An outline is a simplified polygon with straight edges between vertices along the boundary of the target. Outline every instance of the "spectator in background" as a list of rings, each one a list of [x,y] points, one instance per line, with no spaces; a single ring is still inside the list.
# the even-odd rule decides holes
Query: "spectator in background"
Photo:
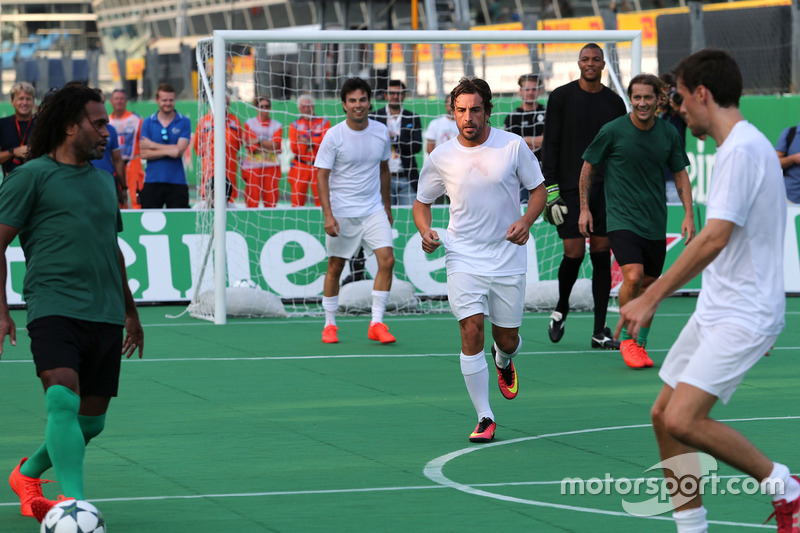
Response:
[[[188,184],[182,158],[190,143],[191,133],[191,119],[175,111],[175,98],[176,92],[173,86],[167,83],[163,83],[158,86],[156,93],[156,102],[160,111],[144,119],[141,130],[140,149],[141,157],[147,161],[144,184],[139,196],[142,208],[189,208]]]
[[[543,140],[545,117],[545,107],[538,102],[540,84],[538,74],[526,74],[519,77],[518,82],[520,95],[522,100],[521,105],[505,118],[504,129],[522,137],[528,146],[541,162],[541,148]]]
[[[108,172],[113,178],[120,208],[126,208],[128,201],[128,189],[126,181],[125,165],[122,159],[117,130],[110,123],[106,125],[109,135],[105,149],[101,158],[89,161],[94,167]],[[104,102],[104,95],[101,89],[95,87],[95,91]]]
[[[457,137],[459,132],[457,124],[453,115],[453,111],[451,107],[451,96],[449,93],[445,99],[445,104],[446,114],[431,121],[428,126],[424,134],[426,141],[426,153],[430,154],[436,147],[453,138]]]
[[[203,199],[211,198],[214,185],[214,114],[210,111],[200,119],[195,134],[193,147],[201,162],[201,185],[200,194]],[[238,170],[238,153],[242,145],[243,132],[240,120],[227,109],[225,124],[225,134],[226,156],[225,166],[226,184],[226,200],[230,201],[237,196],[235,187]],[[226,95],[226,104],[230,103]]]
[[[141,208],[138,197],[144,182],[144,172],[139,151],[139,144],[141,131],[142,119],[138,114],[127,110],[127,96],[124,90],[116,89],[111,94],[110,101],[112,112],[109,117],[110,124],[116,129],[121,158],[125,164],[125,174],[129,196],[129,206],[135,210]]]
[[[406,93],[406,85],[400,80],[393,79],[389,81],[387,94],[387,104],[369,117],[386,125],[390,131],[391,151],[391,157],[389,163],[391,174],[391,193],[392,205],[412,205],[416,192],[419,173],[415,156],[422,150],[422,128],[419,116],[402,106]]]
[[[785,188],[788,202],[797,204],[800,203],[800,124],[785,129],[781,134],[776,145],[776,151],[779,158],[783,172]]]
[[[506,117],[504,124],[505,130],[520,136],[534,153],[541,165],[541,148],[543,140],[545,113],[545,107],[538,102],[538,97],[540,85],[539,76],[535,74],[525,74],[518,78],[519,91],[522,101],[520,107]],[[520,200],[527,203],[529,196],[529,191],[524,187],[520,187]]]
[[[687,126],[685,121],[680,112],[680,106],[682,99],[677,90],[673,76],[668,73],[663,73],[659,77],[666,87],[666,98],[660,108],[660,118],[664,119],[674,126],[678,132],[682,148],[685,153],[686,141],[686,132]],[[667,203],[674,204],[680,204],[681,200],[675,184],[674,175],[667,166],[665,167],[666,195]]]
[[[0,119],[0,164],[2,164],[3,174],[7,175],[13,170],[24,162],[28,149],[28,143],[32,135],[35,119],[33,114],[35,94],[34,86],[27,82],[17,82],[10,89],[11,102],[15,111],[13,115]]]
[[[315,100],[310,94],[303,94],[296,99],[300,117],[289,125],[289,138],[291,151],[294,155],[288,174],[288,180],[291,187],[291,207],[305,206],[308,188],[310,183],[315,206],[320,206],[317,187],[316,169],[313,164],[321,142],[324,136],[331,126],[330,121],[324,118],[315,116]]]
[[[279,190],[278,186],[281,176],[281,169],[278,157],[281,151],[282,135],[282,123],[270,117],[271,101],[267,96],[258,96],[255,102],[258,108],[258,115],[245,121],[245,143],[246,149],[245,156],[242,166],[242,177],[246,184],[246,207],[258,207],[259,201],[263,201],[264,207],[271,208],[277,205]]]

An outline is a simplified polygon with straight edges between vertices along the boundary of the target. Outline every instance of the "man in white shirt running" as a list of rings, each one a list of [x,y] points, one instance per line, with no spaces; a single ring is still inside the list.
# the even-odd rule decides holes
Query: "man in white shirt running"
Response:
[[[460,361],[467,389],[478,416],[478,425],[468,438],[473,442],[490,442],[497,426],[489,401],[489,373],[484,351],[484,314],[492,324],[492,352],[502,396],[511,400],[518,394],[518,378],[512,359],[521,349],[521,338],[518,333],[522,320],[527,267],[525,246],[530,236],[530,228],[544,208],[546,196],[541,170],[532,152],[520,136],[490,127],[488,122],[493,105],[491,89],[483,79],[464,77],[451,93],[451,103],[460,134],[433,150],[421,173],[416,201],[413,206],[414,221],[422,237],[422,249],[429,254],[444,244],[449,304],[460,325],[462,343]],[[442,238],[432,227],[431,204],[445,192],[450,198],[450,222]],[[520,217],[519,184],[531,191],[527,211]]]
[[[688,245],[669,270],[648,287],[644,293],[621,308],[616,336],[625,325],[633,335],[653,317],[660,302],[702,271],[702,287],[695,311],[668,353],[658,376],[665,382],[650,412],[666,478],[682,491],[672,498],[678,532],[705,532],[708,526],[700,492],[686,494],[686,486],[702,487],[702,483],[684,484],[686,476],[698,477],[698,449],[755,478],[760,484],[761,492],[772,496],[779,533],[799,533],[800,483],[785,465],[771,461],[738,431],[708,416],[719,399],[725,405],[749,369],[767,353],[784,327],[785,299],[783,264],[786,200],[780,163],[768,139],[743,118],[738,106],[744,82],[735,60],[724,51],[706,49],[685,58],[675,67],[678,91],[683,98],[681,109],[691,133],[697,137],[708,134],[719,146],[709,186],[705,226]]]
[[[345,81],[341,90],[341,98],[346,120],[332,127],[322,140],[314,164],[318,169],[317,174],[319,198],[324,217],[328,262],[323,291],[323,305],[326,319],[322,337],[323,343],[338,343],[335,315],[338,305],[339,281],[346,261],[362,246],[367,253],[373,252],[377,258],[378,268],[373,287],[372,319],[368,330],[368,339],[392,344],[396,339],[388,330],[383,318],[391,286],[394,263],[390,190],[390,173],[388,163],[391,153],[389,134],[387,126],[368,118],[371,104],[371,87],[362,78],[350,78]]]

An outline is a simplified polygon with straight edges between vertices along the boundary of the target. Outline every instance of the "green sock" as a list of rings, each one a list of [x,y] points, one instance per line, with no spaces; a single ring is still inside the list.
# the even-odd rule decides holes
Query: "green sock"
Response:
[[[48,414],[45,441],[48,454],[52,461],[57,480],[61,487],[64,496],[84,500],[83,479],[83,462],[85,451],[85,439],[78,420],[78,413],[80,406],[80,398],[77,394],[66,387],[59,385],[49,387],[46,393],[46,409]]]
[[[626,327],[623,327],[621,333],[621,337],[620,337],[622,341],[632,339],[632,337],[628,332]]]
[[[98,416],[92,416],[78,415],[78,421],[85,440],[85,444],[88,444],[90,440],[100,434],[104,428],[106,417],[106,413]]]
[[[38,450],[21,465],[20,471],[23,475],[34,478],[40,478],[45,471],[53,466],[48,453],[46,444],[42,444]]]
[[[36,478],[40,478],[45,471],[52,467],[52,462],[49,455],[46,444],[42,444],[42,446],[21,466],[20,471],[25,476]],[[78,421],[86,444],[103,430],[106,417],[106,414],[98,416],[90,416],[78,415]]]
[[[650,329],[649,327],[641,327],[639,330],[637,342],[641,347],[645,347],[647,339]]]

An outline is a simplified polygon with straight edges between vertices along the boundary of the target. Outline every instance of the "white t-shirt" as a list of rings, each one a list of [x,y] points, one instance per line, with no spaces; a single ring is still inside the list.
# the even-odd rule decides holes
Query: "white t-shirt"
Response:
[[[384,208],[380,192],[380,162],[390,159],[390,145],[388,128],[383,124],[369,118],[368,127],[360,131],[352,130],[344,121],[332,127],[322,140],[314,163],[315,167],[331,170],[329,181],[331,207],[334,217],[357,217],[366,216]]]
[[[447,141],[458,136],[459,131],[455,119],[448,116],[442,116],[430,122],[425,132],[424,137],[427,140],[435,142],[435,148]]]
[[[735,224],[729,242],[717,257],[703,270],[701,290],[694,315],[700,324],[734,323],[748,330],[764,335],[778,335],[784,327],[785,299],[783,254],[786,217],[786,198],[781,167],[774,148],[764,135],[748,122],[740,121],[734,127],[717,152],[708,192],[706,218],[730,221]]]
[[[418,185],[417,200],[430,205],[445,192],[450,198],[450,219],[446,235],[440,235],[446,250],[445,262],[448,273],[463,272],[491,276],[502,276],[526,273],[526,251],[524,246],[519,246],[506,240],[508,227],[520,218],[519,184],[531,191],[544,181],[537,159],[520,136],[491,127],[488,139],[478,147],[464,147],[456,137],[434,149],[422,169]]]

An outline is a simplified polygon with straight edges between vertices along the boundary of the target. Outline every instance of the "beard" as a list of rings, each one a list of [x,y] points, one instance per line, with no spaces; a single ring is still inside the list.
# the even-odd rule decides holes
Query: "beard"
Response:
[[[484,131],[485,125],[475,124],[468,124],[460,129],[460,133],[464,139],[471,141],[476,139],[480,137],[483,131]],[[465,133],[464,129],[467,127],[472,127],[473,129],[472,133]]]
[[[106,149],[105,145],[96,145],[85,150],[88,159],[93,160],[102,159],[104,155]]]

